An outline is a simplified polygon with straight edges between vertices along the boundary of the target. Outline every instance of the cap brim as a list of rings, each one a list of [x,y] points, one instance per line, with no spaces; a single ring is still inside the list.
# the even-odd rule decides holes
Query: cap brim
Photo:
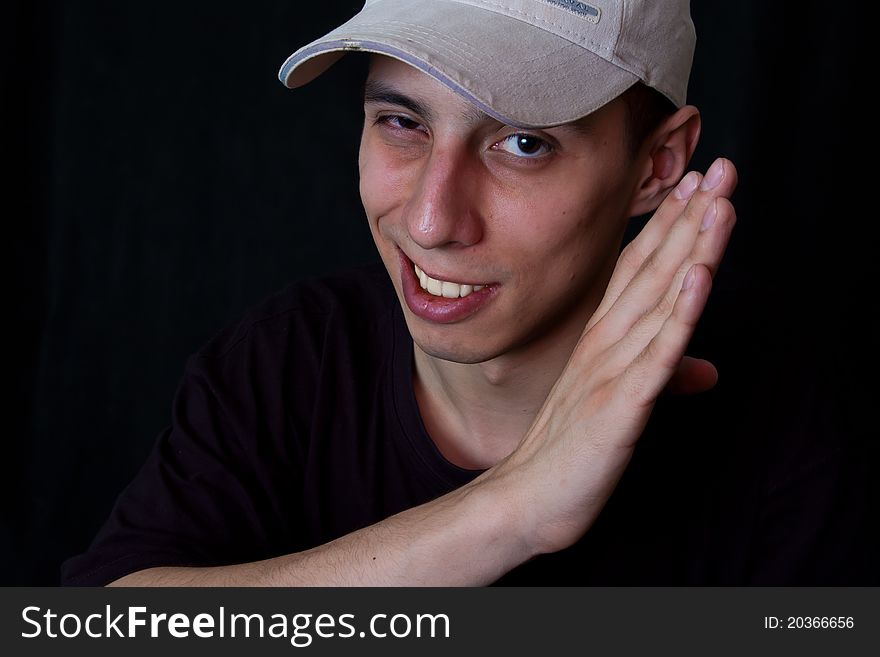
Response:
[[[439,81],[497,120],[518,127],[548,127],[574,121],[593,112],[618,96],[638,81],[638,77],[575,43],[510,17],[467,4],[442,0],[420,0],[401,2],[386,0],[367,6],[351,20],[291,55],[281,67],[279,78],[289,89],[302,86],[320,75],[347,52],[358,51],[387,55],[418,68]]]

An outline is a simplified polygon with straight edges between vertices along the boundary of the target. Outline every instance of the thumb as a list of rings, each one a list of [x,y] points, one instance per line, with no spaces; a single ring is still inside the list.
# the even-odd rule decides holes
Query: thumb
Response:
[[[718,371],[712,363],[706,360],[685,356],[679,365],[678,369],[667,384],[665,391],[670,394],[679,395],[695,394],[707,391],[714,387],[718,380]]]

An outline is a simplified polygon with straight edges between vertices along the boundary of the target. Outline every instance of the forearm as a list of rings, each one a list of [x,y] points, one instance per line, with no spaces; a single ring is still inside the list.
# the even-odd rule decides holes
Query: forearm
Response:
[[[522,537],[517,510],[500,486],[485,475],[476,481],[431,502],[408,510],[313,549],[256,562],[216,567],[157,567],[133,573],[113,582],[111,586],[474,586],[488,584],[534,555]]]

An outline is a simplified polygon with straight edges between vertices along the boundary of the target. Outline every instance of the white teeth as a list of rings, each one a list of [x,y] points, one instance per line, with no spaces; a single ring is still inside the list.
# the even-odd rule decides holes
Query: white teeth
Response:
[[[459,284],[451,282],[434,279],[426,275],[424,271],[414,264],[414,270],[420,284],[423,289],[434,295],[452,299],[461,297],[462,298],[466,297],[473,292],[483,289],[485,285],[479,285]]]
[[[442,282],[441,291],[442,296],[446,298],[458,298],[460,294],[461,288],[459,284],[447,282]]]

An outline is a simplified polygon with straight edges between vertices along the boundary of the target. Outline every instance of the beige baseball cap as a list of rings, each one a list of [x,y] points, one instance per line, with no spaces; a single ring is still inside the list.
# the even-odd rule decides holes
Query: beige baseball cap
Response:
[[[280,68],[279,78],[288,88],[296,88],[313,80],[348,52],[358,51],[382,54],[403,61],[427,73],[497,120],[516,127],[548,127],[574,121],[600,108],[639,81],[661,92],[678,107],[684,105],[696,38],[687,0],[367,0],[362,10],[349,21],[291,55]]]

